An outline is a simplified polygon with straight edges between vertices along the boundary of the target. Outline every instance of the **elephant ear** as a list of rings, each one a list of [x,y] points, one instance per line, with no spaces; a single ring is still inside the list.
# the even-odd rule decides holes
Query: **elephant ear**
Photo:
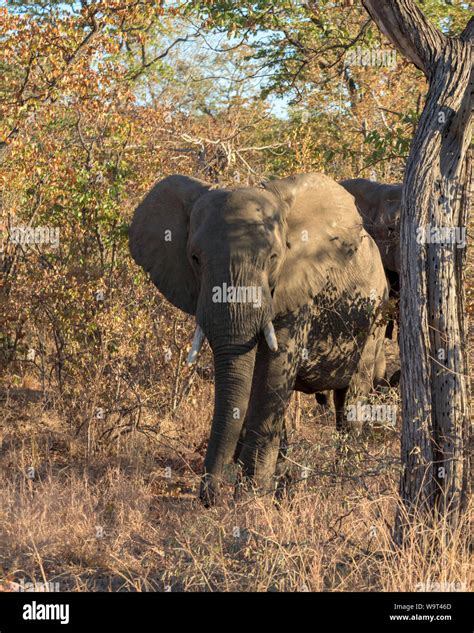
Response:
[[[264,187],[282,199],[286,205],[287,240],[288,247],[279,275],[273,298],[275,315],[290,312],[307,303],[321,292],[329,281],[338,280],[339,287],[347,277],[347,268],[366,233],[363,229],[362,220],[356,208],[353,196],[337,183],[325,175],[314,173],[267,182]]]
[[[395,230],[399,229],[402,192],[403,185],[385,185],[381,203],[382,209],[382,219],[384,226],[389,227]]]
[[[210,189],[211,185],[195,178],[179,175],[172,175],[158,182],[145,197],[135,211],[129,232],[129,245],[132,256],[136,263],[149,273],[151,280],[169,301],[182,310],[190,314],[195,314],[198,294],[196,279],[187,257],[187,248],[189,216],[194,203]]]
[[[381,186],[379,183],[361,178],[343,180],[339,182],[348,192],[354,196],[357,207],[363,219],[365,228],[373,238],[374,237],[375,227],[380,220]]]
[[[400,216],[402,189],[402,185],[385,185],[384,195],[382,199],[381,206],[380,228],[377,232],[375,239],[380,250],[384,266],[389,270],[396,272],[400,272]]]

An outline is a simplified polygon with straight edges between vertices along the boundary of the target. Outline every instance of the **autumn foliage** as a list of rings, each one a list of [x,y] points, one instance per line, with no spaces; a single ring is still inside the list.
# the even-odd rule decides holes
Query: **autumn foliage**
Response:
[[[143,497],[151,502],[153,494],[174,497],[193,491],[189,482],[199,471],[212,408],[212,362],[208,351],[193,370],[183,366],[193,327],[192,320],[168,304],[133,263],[128,253],[127,230],[133,209],[155,180],[171,173],[184,173],[222,184],[256,183],[264,177],[314,170],[339,178],[361,176],[399,182],[426,86],[420,73],[400,59],[396,70],[346,65],[344,54],[359,47],[385,46],[360,7],[324,2],[325,12],[302,6],[295,15],[289,2],[240,3],[242,11],[235,14],[230,3],[106,2],[10,4],[0,7],[0,228],[2,276],[0,295],[0,404],[7,420],[0,427],[0,442],[8,472],[15,463],[9,495],[31,494],[23,475],[30,465],[51,483],[53,512],[73,511],[65,498],[62,508],[55,506],[58,470],[84,464],[103,473],[111,454],[119,473],[109,481],[115,509],[134,495],[120,469],[128,450],[129,467],[144,466]],[[295,553],[296,569],[306,568],[303,582],[296,571],[285,580],[293,556],[290,552],[273,580],[276,587],[355,588],[334,565],[324,584],[319,575],[326,562],[315,547],[308,569]],[[292,522],[266,509],[255,524],[282,539],[291,539]],[[399,475],[390,460],[372,493],[388,505]],[[23,543],[12,558],[0,549],[0,562],[13,579],[21,563]],[[237,553],[245,563],[257,550],[277,559],[270,541],[263,539],[263,550],[250,542]],[[377,563],[364,561],[374,583],[389,589],[398,588],[398,579],[381,579]],[[43,237],[28,243],[11,240],[20,228],[28,236],[27,229],[41,228]],[[344,548],[342,540],[326,526],[323,531],[338,558]],[[146,475],[169,466],[180,474],[173,487],[166,478]],[[447,7],[453,31],[464,19],[462,7]],[[192,531],[179,537],[184,552],[192,552],[192,539],[202,537]],[[262,573],[257,572],[246,588],[269,589]],[[350,535],[373,519],[365,505]],[[212,588],[223,584],[221,569],[214,566],[209,577]],[[84,545],[91,567],[109,564]],[[208,589],[203,579],[188,578],[180,587]],[[455,581],[464,578],[464,563],[451,562]],[[217,539],[222,526],[199,519]],[[80,525],[85,534],[96,521],[107,522],[106,514]],[[432,0],[428,7],[435,19],[442,16],[439,3]],[[304,419],[313,420],[313,404],[303,403]],[[82,477],[75,469],[65,488],[76,486]],[[339,507],[330,511],[333,525],[346,510]],[[126,511],[151,518],[137,500],[137,507]],[[325,438],[331,444],[332,422],[326,421]],[[238,577],[230,571],[229,588],[238,588]],[[160,588],[159,580],[149,578],[142,586]],[[84,508],[93,506],[93,492],[83,499]],[[62,548],[54,560],[67,559],[70,554]],[[125,528],[122,514],[109,521]],[[311,531],[308,522],[300,534],[307,540]],[[230,529],[235,519],[227,515],[223,524]],[[133,436],[133,449],[122,443]],[[395,450],[389,441],[383,455]],[[141,576],[133,562],[131,575]],[[380,548],[387,545],[380,530]],[[165,537],[171,539],[173,531],[169,525]],[[380,511],[377,526],[384,528]],[[177,530],[184,519],[177,515]]]

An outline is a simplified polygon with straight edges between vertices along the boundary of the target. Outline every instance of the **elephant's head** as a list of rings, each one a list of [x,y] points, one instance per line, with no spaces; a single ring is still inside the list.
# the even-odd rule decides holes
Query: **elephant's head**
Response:
[[[215,399],[211,434],[206,457],[201,497],[212,502],[224,466],[232,460],[247,409],[258,342],[266,340],[271,350],[276,351],[278,346],[272,321],[278,315],[295,310],[317,296],[327,281],[328,270],[344,269],[361,238],[362,226],[352,196],[328,177],[316,173],[267,182],[260,187],[227,189],[217,189],[205,182],[187,176],[173,175],[157,183],[136,210],[130,230],[130,247],[133,259],[148,272],[154,284],[175,306],[196,317],[197,327],[191,357],[195,356],[205,336],[213,350],[215,369]]]
[[[388,271],[399,273],[400,267],[400,210],[402,191],[402,184],[384,184],[371,181],[366,179],[359,178],[340,181],[341,185],[354,196],[358,208],[363,218],[365,228],[374,239],[379,247],[384,268]]]

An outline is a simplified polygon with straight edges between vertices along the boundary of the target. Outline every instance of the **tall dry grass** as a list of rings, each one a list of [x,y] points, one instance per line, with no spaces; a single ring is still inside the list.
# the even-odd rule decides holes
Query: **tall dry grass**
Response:
[[[278,506],[270,496],[248,496],[236,503],[232,499],[232,472],[221,505],[207,511],[195,500],[212,408],[212,382],[197,376],[189,396],[173,415],[160,417],[148,411],[140,425],[100,442],[78,432],[77,420],[71,420],[59,401],[47,405],[36,390],[24,388],[3,393],[2,448],[0,462],[0,575],[3,589],[11,588],[13,582],[59,583],[60,590],[94,591],[413,591],[425,589],[457,590],[469,587],[469,555],[466,543],[467,525],[460,526],[449,542],[440,543],[431,529],[422,523],[409,532],[404,550],[393,548],[391,533],[396,506],[399,469],[397,429],[382,429],[359,443],[350,456],[350,468],[336,467],[335,453],[336,441],[332,414],[322,410],[310,397],[302,396],[299,412],[292,402],[287,417],[292,430],[289,463],[294,478],[289,493]],[[392,393],[381,397],[391,401],[398,396]]]

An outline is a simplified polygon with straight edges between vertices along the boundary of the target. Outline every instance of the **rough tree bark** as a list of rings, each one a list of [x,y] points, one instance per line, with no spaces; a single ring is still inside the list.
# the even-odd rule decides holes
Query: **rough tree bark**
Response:
[[[468,224],[470,187],[472,175],[469,145],[472,128],[474,18],[470,20],[460,37],[451,38],[438,31],[426,18],[412,0],[363,0],[363,5],[381,30],[399,51],[424,73],[429,83],[425,106],[414,138],[406,167],[401,215],[401,319],[400,334],[402,407],[403,411],[402,456],[403,470],[400,483],[400,493],[406,512],[400,512],[396,523],[395,538],[401,544],[406,523],[427,510],[430,520],[456,526],[465,506],[468,495],[470,413],[468,365],[463,270],[467,250],[450,243],[427,243],[419,238],[419,227],[435,227],[466,228]]]

